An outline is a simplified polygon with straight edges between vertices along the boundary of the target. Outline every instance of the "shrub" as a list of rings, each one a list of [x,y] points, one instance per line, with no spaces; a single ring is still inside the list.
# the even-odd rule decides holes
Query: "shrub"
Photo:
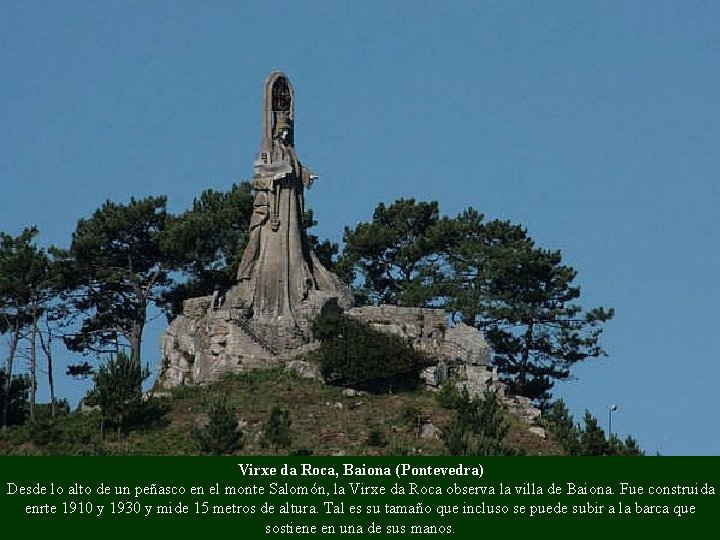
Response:
[[[291,434],[290,427],[292,422],[289,416],[289,411],[283,409],[278,406],[274,406],[270,413],[264,435],[263,442],[266,446],[273,446],[276,452],[281,447],[285,448],[289,447],[291,439]]]
[[[382,430],[379,427],[375,426],[370,429],[368,434],[367,441],[368,445],[377,447],[386,446],[387,442],[386,438]]]
[[[478,400],[477,405],[477,418],[475,426],[476,440],[475,455],[507,455],[512,453],[509,448],[505,445],[504,440],[509,430],[509,425],[505,411],[505,407],[498,397],[497,393],[490,390],[486,390],[483,395],[482,399]]]
[[[431,363],[425,355],[414,349],[400,337],[376,331],[367,324],[343,315],[320,316],[314,323],[313,333],[322,340],[321,347],[312,355],[319,363],[322,374],[328,384],[339,385],[375,392],[406,390],[417,387],[421,370]]]
[[[409,454],[409,450],[407,445],[402,439],[395,438],[390,441],[390,446],[387,455],[396,456],[405,456]]]
[[[632,456],[645,455],[636,440],[629,435],[623,442],[613,433],[608,439],[595,417],[586,410],[582,424],[575,424],[572,416],[563,400],[558,400],[542,414],[542,422],[545,426],[556,438],[568,455],[623,455]]]
[[[458,391],[454,380],[450,379],[444,382],[441,387],[439,392],[437,394],[437,400],[439,405],[448,409],[453,409],[457,408],[460,397],[460,392]]]
[[[211,401],[207,412],[209,419],[207,426],[195,430],[194,435],[203,451],[215,455],[231,454],[238,448],[242,447],[242,432],[238,431],[238,425],[235,408],[228,404],[225,396],[216,396]]]
[[[8,398],[7,425],[19,425],[24,424],[27,418],[28,414],[27,402],[30,385],[30,378],[26,375],[13,375],[10,380]],[[7,382],[7,376],[5,370],[0,369],[0,411],[3,406],[5,401],[5,389]]]
[[[482,396],[471,399],[466,388],[460,393],[453,387],[446,384],[438,395],[438,399],[443,405],[456,411],[456,418],[454,424],[447,429],[443,437],[447,451],[451,455],[507,455],[516,453],[505,445],[504,441],[509,429],[509,425],[504,406],[496,393],[487,389]]]
[[[142,368],[140,362],[132,359],[123,352],[119,352],[114,358],[110,358],[100,366],[94,376],[95,385],[88,395],[86,401],[88,405],[96,405],[100,407],[103,416],[103,420],[108,419],[115,423],[119,440],[122,429],[131,423],[131,419],[136,417],[143,403],[142,388],[142,382],[149,377],[150,373],[148,367]],[[105,428],[102,424],[101,431]]]

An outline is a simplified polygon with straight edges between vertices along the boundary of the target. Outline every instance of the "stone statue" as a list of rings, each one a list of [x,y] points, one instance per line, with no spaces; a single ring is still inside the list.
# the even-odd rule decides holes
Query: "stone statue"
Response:
[[[335,275],[329,272],[321,265],[309,246],[303,221],[304,211],[304,189],[309,188],[317,177],[299,161],[295,150],[294,133],[295,102],[293,89],[286,75],[277,71],[271,73],[265,82],[263,108],[261,148],[254,165],[253,185],[255,190],[254,208],[250,226],[249,239],[238,270],[238,282],[240,306],[245,317],[256,321],[281,322],[286,325],[296,324],[298,311],[303,302],[313,301],[313,296],[334,296],[344,305],[349,305],[351,296]]]
[[[309,188],[316,177],[297,157],[294,138],[295,98],[288,76],[280,72],[274,72],[265,80],[261,148],[254,165],[253,183],[255,196],[248,241],[238,271],[236,284],[223,294],[218,289],[211,295],[185,300],[182,314],[175,318],[163,334],[160,388],[215,381],[225,373],[239,373],[255,369],[275,368],[297,362],[313,345],[312,322],[320,313],[339,308],[345,309],[347,315],[364,321],[380,330],[401,336],[418,349],[452,363],[459,359],[474,364],[487,364],[489,350],[480,333],[472,327],[446,329],[446,317],[443,309],[407,308],[392,306],[368,306],[351,309],[352,295],[335,274],[324,268],[310,248],[303,221],[305,188]]]

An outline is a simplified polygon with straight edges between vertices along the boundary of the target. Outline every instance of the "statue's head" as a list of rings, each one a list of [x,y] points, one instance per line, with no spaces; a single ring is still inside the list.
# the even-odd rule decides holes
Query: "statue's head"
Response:
[[[271,146],[273,141],[275,140],[286,146],[294,146],[294,92],[288,77],[280,71],[274,71],[268,77],[265,85],[264,108],[264,132],[263,136],[264,146]]]
[[[273,112],[290,112],[291,108],[291,101],[292,99],[288,79],[283,75],[274,79],[272,87],[272,108]]]

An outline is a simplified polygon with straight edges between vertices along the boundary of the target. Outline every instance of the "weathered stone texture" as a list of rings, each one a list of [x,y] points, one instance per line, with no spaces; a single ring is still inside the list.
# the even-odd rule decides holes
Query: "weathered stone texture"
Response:
[[[448,326],[447,316],[444,310],[432,308],[417,308],[383,305],[351,308],[346,313],[350,316],[368,323],[375,329],[402,337],[417,349],[445,361],[436,377],[434,369],[432,377],[437,381],[435,385],[439,384],[450,375],[455,366],[460,364],[485,365],[489,362],[490,348],[481,333],[476,329],[461,323],[454,326]]]
[[[264,84],[263,117],[260,151],[254,165],[253,183],[255,198],[248,235],[249,239],[239,266],[236,285],[229,290],[205,297],[185,301],[183,314],[172,322],[162,338],[163,355],[161,385],[168,387],[216,380],[222,373],[277,366],[280,362],[303,354],[312,344],[311,321],[324,310],[351,307],[352,296],[349,290],[337,277],[322,266],[311,249],[303,223],[304,207],[304,190],[310,186],[316,177],[297,157],[294,139],[295,102],[293,89],[287,76],[280,72],[272,72]]]
[[[313,379],[323,383],[324,381],[317,364],[300,360],[292,360],[287,363],[284,371],[295,373],[298,377],[303,378]]]
[[[240,325],[237,320],[227,318],[227,312],[220,311],[216,312],[209,308],[200,316],[197,299],[191,299],[185,303],[185,311],[171,323],[163,335],[161,341],[163,362],[160,385],[167,388],[187,384],[205,383],[217,380],[223,373],[240,373],[254,369],[275,367],[279,365],[279,358],[265,343]]]
[[[284,366],[302,377],[322,379],[317,367],[301,360],[302,355],[318,346],[311,333],[312,320],[325,311],[343,309],[350,316],[366,322],[377,330],[399,336],[417,349],[438,360],[436,365],[426,369],[422,375],[428,387],[435,389],[451,376],[459,378],[458,386],[466,387],[472,396],[482,395],[487,388],[500,393],[514,412],[530,423],[540,414],[524,398],[505,398],[505,386],[498,381],[497,373],[489,369],[490,348],[478,330],[465,324],[449,325],[446,313],[440,309],[399,307],[386,305],[352,308],[352,294],[336,275],[324,269],[312,251],[303,224],[304,192],[317,177],[298,160],[294,139],[295,98],[292,86],[284,73],[272,72],[266,81],[263,100],[263,120],[260,150],[254,164],[255,201],[248,234],[249,240],[239,266],[236,285],[227,291],[185,301],[182,314],[173,321],[162,336],[162,370],[159,384],[164,388],[215,381],[224,373],[240,373],[249,370]],[[422,436],[438,436],[433,426],[427,426]]]

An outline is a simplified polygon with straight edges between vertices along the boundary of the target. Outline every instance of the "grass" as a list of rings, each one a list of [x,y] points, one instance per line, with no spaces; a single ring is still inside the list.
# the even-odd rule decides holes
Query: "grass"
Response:
[[[192,433],[205,418],[211,397],[221,393],[236,410],[244,435],[244,446],[236,452],[241,455],[275,455],[275,449],[262,445],[262,435],[272,407],[277,405],[289,411],[291,420],[291,442],[289,447],[278,451],[283,454],[300,453],[318,455],[441,455],[445,453],[443,441],[437,438],[421,438],[418,434],[423,423],[431,423],[442,431],[452,423],[454,413],[438,405],[435,395],[425,390],[388,394],[367,394],[351,397],[342,395],[342,388],[329,386],[280,371],[272,370],[225,376],[213,385],[176,388],[169,397],[152,398],[153,413],[144,424],[133,428],[118,441],[114,429],[106,429],[104,438],[100,440],[100,414],[96,411],[89,413],[75,412],[49,422],[10,428],[0,436],[0,454],[42,455],[97,454],[124,455],[197,455],[202,453]],[[511,417],[511,427],[506,442],[526,454],[562,454],[560,446],[550,438],[542,439],[530,433],[520,419]]]

